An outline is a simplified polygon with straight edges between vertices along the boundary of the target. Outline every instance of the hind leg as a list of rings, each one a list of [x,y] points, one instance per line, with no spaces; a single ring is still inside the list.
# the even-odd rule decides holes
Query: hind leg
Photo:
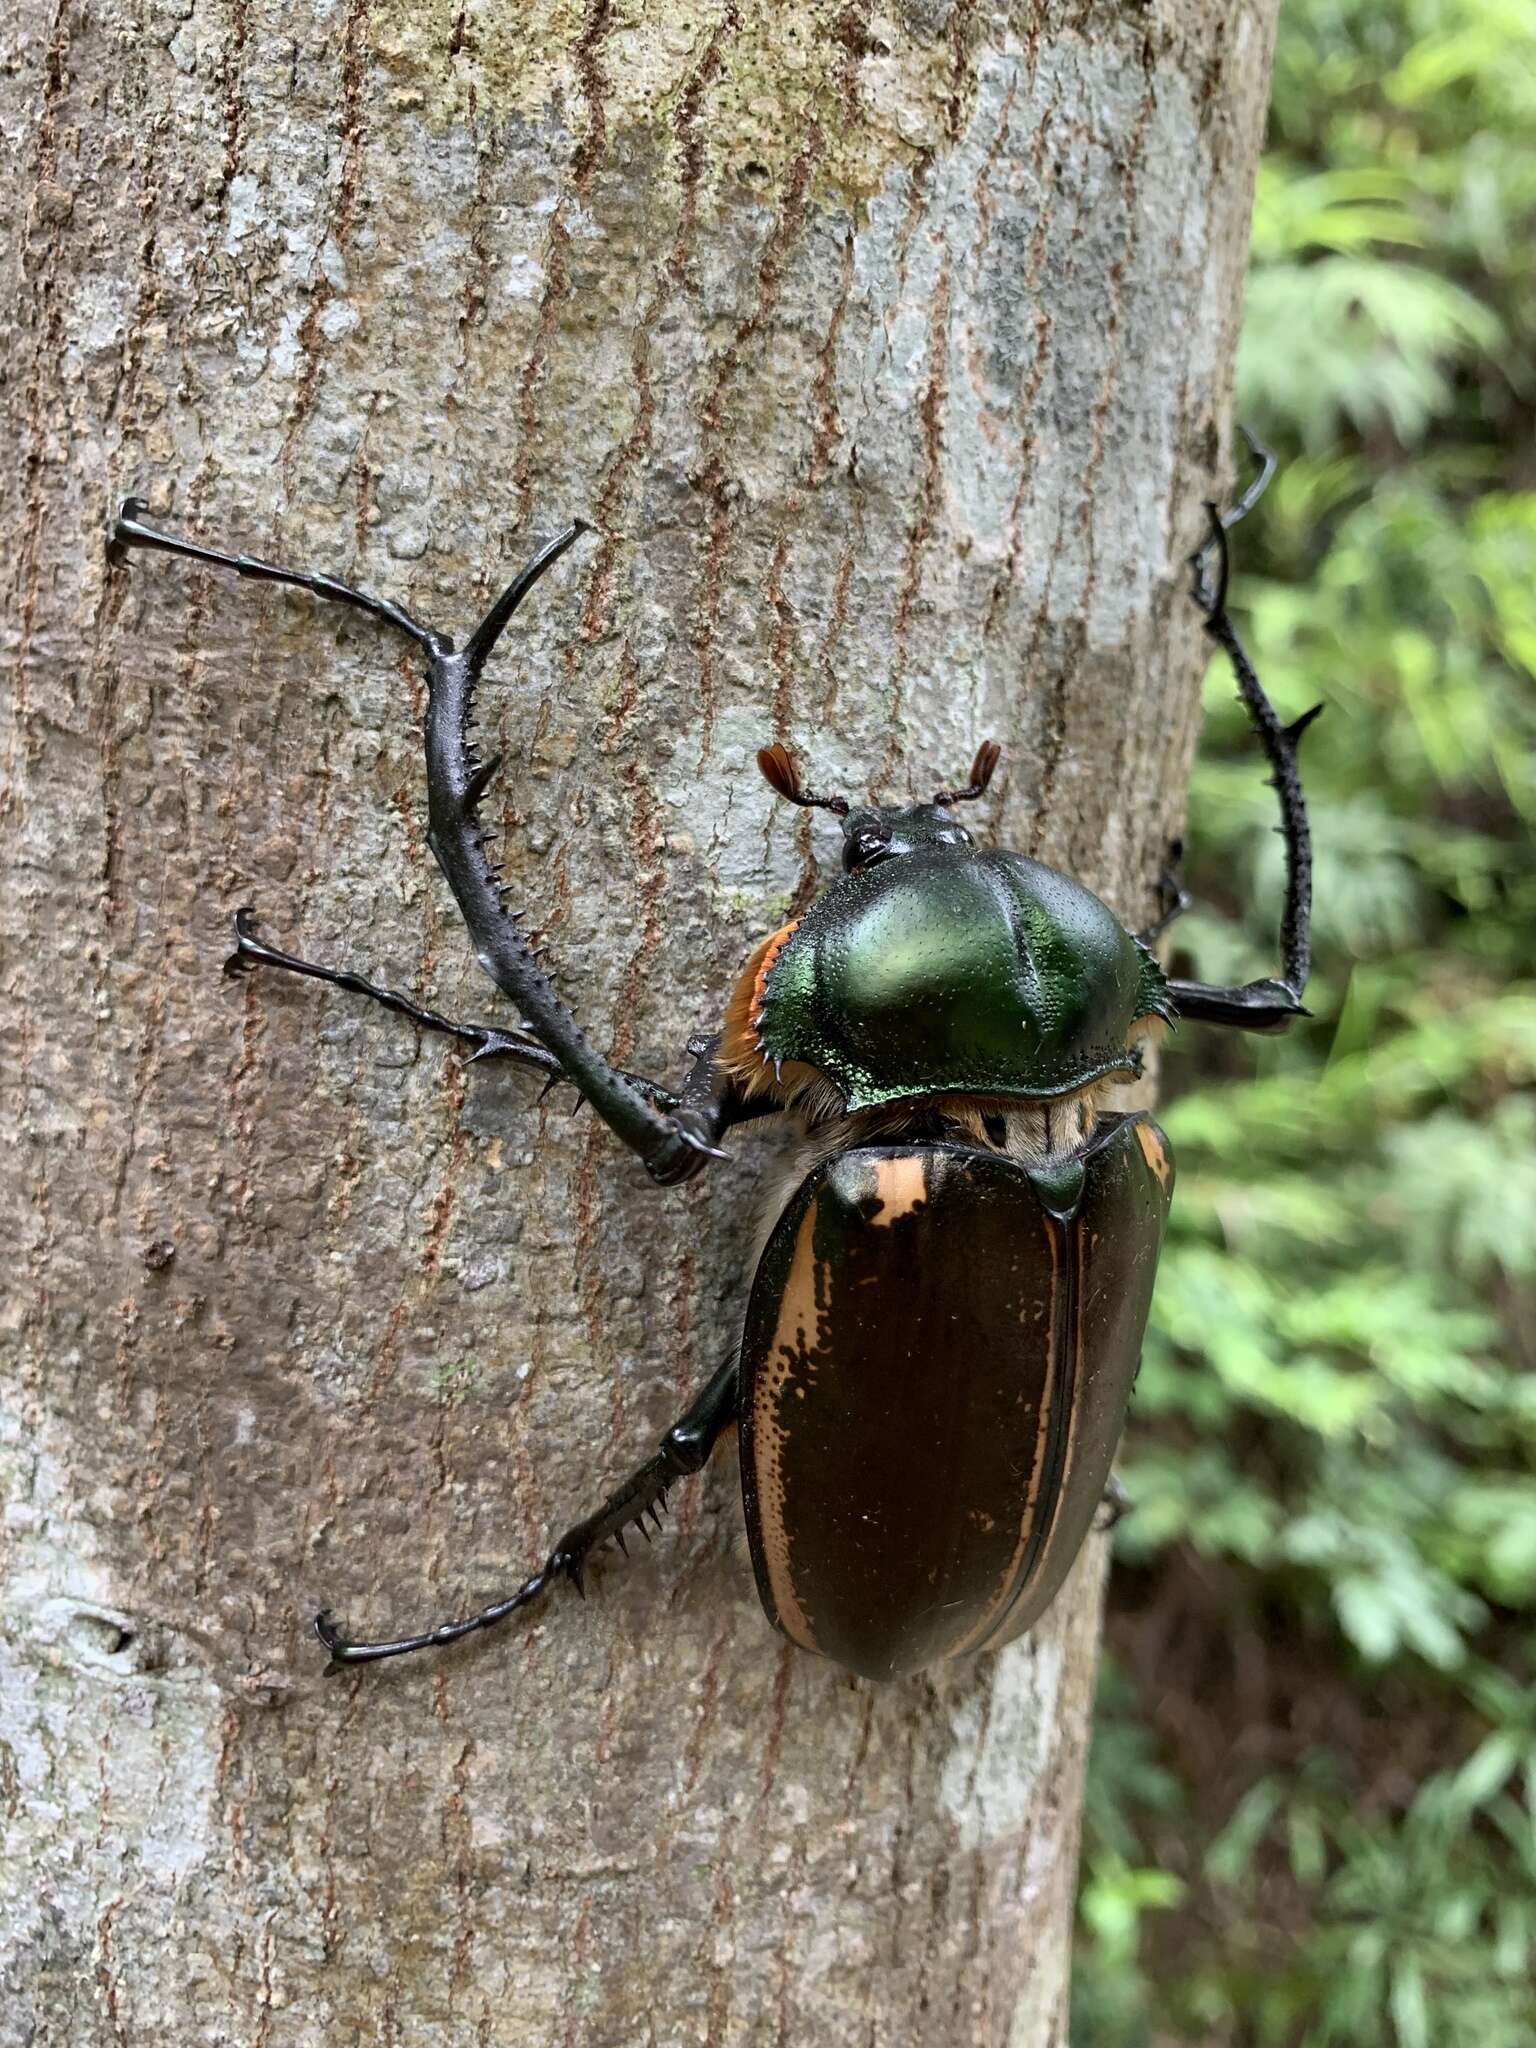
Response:
[[[624,1532],[634,1526],[649,1538],[646,1516],[659,1528],[668,1490],[677,1480],[701,1470],[723,1430],[737,1415],[737,1360],[734,1355],[723,1364],[691,1406],[663,1437],[658,1453],[641,1465],[593,1514],[561,1535],[542,1567],[509,1596],[469,1616],[408,1637],[363,1643],[346,1638],[327,1609],[316,1618],[315,1631],[336,1664],[377,1661],[438,1647],[499,1624],[538,1600],[558,1579],[568,1579],[581,1593],[585,1566],[594,1551],[611,1538],[624,1548]]]

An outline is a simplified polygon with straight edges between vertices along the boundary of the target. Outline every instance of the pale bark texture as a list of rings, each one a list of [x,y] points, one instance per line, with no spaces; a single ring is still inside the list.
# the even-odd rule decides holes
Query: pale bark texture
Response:
[[[897,0],[878,14],[850,0],[5,0],[8,656],[15,687],[4,737],[5,1323],[0,2044],[270,2047],[1061,2043],[1102,1546],[1031,1640],[999,1657],[880,1690],[786,1649],[756,1608],[730,1449],[677,1495],[666,1536],[515,1627],[439,1656],[332,1678],[308,1625],[323,1602],[361,1633],[439,1619],[507,1588],[639,1458],[732,1345],[750,1274],[753,1202],[783,1147],[749,1130],[699,1183],[661,1194],[589,1114],[314,983],[220,979],[231,911],[251,902],[275,942],[392,980],[463,1016],[500,1013],[423,844],[419,672],[403,643],[351,613],[153,556],[109,570],[102,545],[114,496],[139,490],[165,525],[360,582],[457,631],[540,539],[580,512],[601,529],[542,584],[492,667],[485,710],[508,755],[491,804],[512,880],[580,1017],[629,1064],[674,1077],[749,949],[836,855],[833,826],[775,803],[750,766],[757,745],[787,739],[816,787],[927,795],[996,735],[1006,762],[986,831],[1065,866],[1142,921],[1196,740],[1199,641],[1180,566],[1228,469],[1229,374],[1272,27],[1273,0]]]

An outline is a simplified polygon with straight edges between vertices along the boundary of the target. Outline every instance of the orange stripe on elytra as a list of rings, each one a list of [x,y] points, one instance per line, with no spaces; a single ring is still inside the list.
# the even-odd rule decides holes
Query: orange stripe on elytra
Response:
[[[814,1241],[819,1202],[812,1200],[801,1219],[779,1304],[773,1339],[756,1372],[748,1424],[758,1512],[758,1538],[776,1623],[793,1642],[813,1652],[819,1649],[815,1630],[799,1598],[789,1526],[788,1488],[783,1455],[789,1437],[785,1419],[792,1391],[802,1397],[814,1382],[821,1356],[823,1313],[826,1302],[826,1268],[816,1260]]]
[[[948,1660],[981,1648],[1004,1621],[1029,1581],[1019,1579],[1019,1570],[1035,1536],[1054,1404],[1060,1395],[1063,1361],[1059,1339],[1058,1306],[1062,1280],[1061,1252],[1068,1248],[1064,1228],[1047,1214],[1041,1218],[1050,1259],[1050,1294],[1045,1339],[1049,1352],[1036,1419],[1035,1446],[1014,1550],[992,1600],[973,1626],[943,1653]],[[1030,1580],[1037,1576],[1047,1546],[1042,1543]]]

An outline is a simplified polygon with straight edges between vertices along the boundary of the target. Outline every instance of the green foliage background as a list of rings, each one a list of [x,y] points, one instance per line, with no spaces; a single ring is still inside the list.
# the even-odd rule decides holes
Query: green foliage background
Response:
[[[1166,1099],[1181,1181],[1123,1468],[1135,1509],[1120,1528],[1085,1841],[1073,2048],[1465,2048],[1527,2048],[1536,2038],[1536,859],[1536,0],[1284,0],[1269,145],[1259,189],[1238,409],[1284,458],[1268,499],[1238,535],[1238,586],[1249,648],[1284,715],[1326,704],[1302,752],[1318,847],[1315,1021],[1282,1041],[1223,1044],[1190,1030],[1166,1060]],[[1270,971],[1281,876],[1272,802],[1223,665],[1214,665],[1191,807],[1189,882],[1203,908],[1176,929],[1177,947],[1216,980]]]

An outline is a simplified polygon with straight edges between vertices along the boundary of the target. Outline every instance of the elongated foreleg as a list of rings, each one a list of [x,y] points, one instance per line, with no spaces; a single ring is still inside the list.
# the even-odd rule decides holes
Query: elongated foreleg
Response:
[[[731,1119],[731,1105],[720,1103],[711,1115],[674,1116],[666,1106],[668,1091],[623,1073],[594,1048],[555,991],[505,903],[501,879],[486,850],[491,835],[482,828],[478,808],[498,763],[480,761],[473,742],[474,695],[485,663],[511,618],[536,583],[588,528],[578,520],[549,542],[504,590],[458,652],[452,641],[399,607],[330,577],[206,547],[146,525],[142,499],[124,499],[110,536],[109,553],[119,563],[134,549],[164,552],[253,579],[286,584],[364,612],[408,635],[426,660],[429,694],[425,736],[430,844],[468,927],[478,962],[519,1010],[528,1031],[505,1036],[536,1040],[661,1185],[685,1180],[718,1152],[714,1139]]]

